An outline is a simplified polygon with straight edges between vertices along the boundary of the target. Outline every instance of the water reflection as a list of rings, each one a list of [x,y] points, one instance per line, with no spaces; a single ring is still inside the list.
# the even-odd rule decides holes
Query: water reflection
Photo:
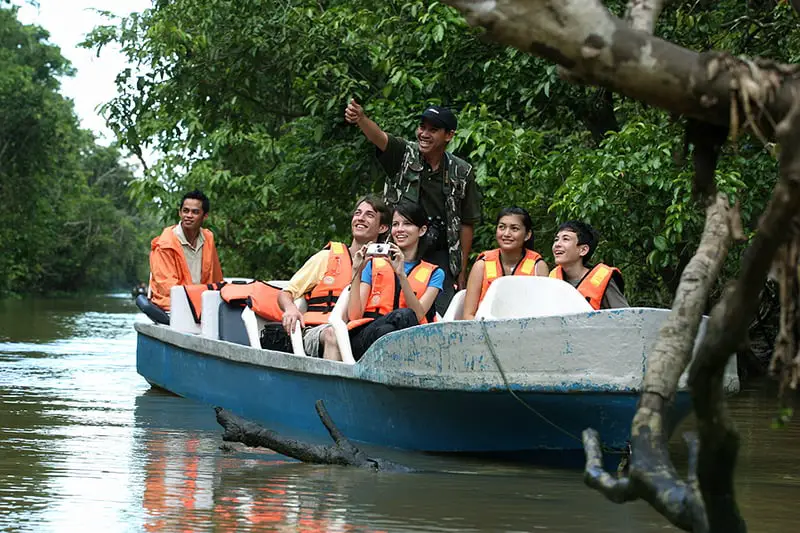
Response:
[[[45,531],[100,530],[105,531],[311,531],[557,531],[562,532],[661,531],[673,529],[643,503],[615,506],[582,485],[580,472],[384,451],[377,452],[430,473],[377,475],[359,470],[301,464],[262,450],[220,450],[220,433],[211,408],[150,388],[135,372],[135,335],[131,325],[138,318],[129,296],[72,300],[4,302],[0,306],[0,473],[0,530]],[[744,391],[732,405],[743,439],[737,480],[739,501],[753,531],[783,531],[794,525],[794,494],[800,482],[800,460],[794,455],[800,424],[778,432],[768,429],[774,404],[774,391],[762,386]],[[672,444],[678,458],[683,452],[679,440]],[[688,420],[681,429],[692,427]]]

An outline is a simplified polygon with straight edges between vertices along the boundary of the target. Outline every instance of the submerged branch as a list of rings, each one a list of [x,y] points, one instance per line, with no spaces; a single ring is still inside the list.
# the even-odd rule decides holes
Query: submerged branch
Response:
[[[336,426],[326,409],[322,400],[318,400],[315,405],[318,415],[334,440],[335,445],[316,445],[288,438],[238,416],[220,407],[215,408],[217,421],[224,429],[223,440],[227,442],[239,442],[251,447],[264,447],[304,462],[320,464],[331,464],[371,469],[377,471],[400,472],[414,472],[412,468],[383,459],[369,457],[344,436]]]

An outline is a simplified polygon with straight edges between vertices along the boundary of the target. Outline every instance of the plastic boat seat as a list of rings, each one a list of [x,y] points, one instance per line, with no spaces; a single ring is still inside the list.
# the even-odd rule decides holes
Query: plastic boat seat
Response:
[[[162,309],[154,304],[143,294],[139,294],[135,300],[137,307],[149,318],[155,323],[160,324],[169,325],[170,318],[168,314]]]
[[[184,287],[181,285],[176,285],[170,288],[170,327],[175,330],[186,333],[193,334],[201,334],[201,326],[195,322]]]
[[[201,328],[201,335],[206,338],[219,339],[219,308],[222,302],[220,291],[208,290],[201,295],[202,303]]]
[[[240,316],[246,331],[250,347],[261,349],[260,332],[264,326],[268,321],[254,313],[250,307],[245,306]],[[294,355],[301,356],[306,356],[304,349],[301,329],[298,324],[292,333],[291,338],[291,342]],[[299,298],[294,300],[295,304],[303,314],[307,309],[307,304],[305,298]],[[275,283],[270,280],[270,284]]]
[[[505,276],[494,281],[489,288],[476,313],[476,319],[496,320],[503,319],[557,316],[589,312],[593,310],[591,306],[579,292],[567,282],[553,278],[534,276]]]
[[[450,303],[443,317],[441,317],[440,321],[445,322],[450,321],[461,320],[463,316],[464,303],[466,294],[466,290],[462,289],[455,294]]]

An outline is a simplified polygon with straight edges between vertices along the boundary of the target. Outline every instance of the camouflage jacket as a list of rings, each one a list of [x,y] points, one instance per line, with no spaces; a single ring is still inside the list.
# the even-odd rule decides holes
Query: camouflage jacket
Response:
[[[462,267],[462,248],[460,240],[461,220],[461,203],[465,196],[467,183],[472,168],[470,164],[449,152],[445,152],[446,168],[444,187],[444,192],[446,200],[446,233],[448,248],[449,265],[452,275],[457,277]],[[384,201],[391,207],[395,205],[403,198],[415,202],[419,201],[420,180],[424,166],[424,162],[416,142],[405,141],[406,148],[403,161],[397,174],[387,178],[384,188]]]

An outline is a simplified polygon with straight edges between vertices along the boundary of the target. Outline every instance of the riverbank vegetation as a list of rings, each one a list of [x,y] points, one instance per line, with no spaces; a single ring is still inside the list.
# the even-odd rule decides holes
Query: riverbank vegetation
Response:
[[[588,220],[600,230],[604,239],[596,257],[623,269],[629,300],[638,305],[669,306],[681,271],[696,248],[703,225],[702,211],[693,199],[690,165],[683,156],[683,125],[666,113],[605,91],[562,82],[553,63],[487,41],[451,8],[436,2],[366,0],[362,2],[181,0],[154,2],[154,8],[96,30],[86,44],[96,47],[118,42],[133,64],[142,64],[142,73],[127,69],[119,75],[119,95],[104,110],[122,145],[132,151],[153,150],[164,155],[134,187],[142,201],[164,200],[161,216],[168,216],[181,191],[198,186],[212,197],[211,227],[217,232],[225,271],[264,277],[286,277],[328,238],[348,238],[348,208],[358,193],[381,188],[382,176],[369,143],[342,119],[347,99],[358,98],[370,116],[390,132],[411,138],[420,111],[428,103],[443,103],[457,110],[460,128],[451,147],[477,166],[485,219],[478,229],[475,250],[493,247],[493,218],[500,207],[519,203],[533,214],[537,247],[552,264],[550,245],[557,223],[571,217]],[[667,7],[657,31],[696,48],[721,47],[731,51],[788,60],[799,52],[791,9],[783,3],[726,1]],[[746,228],[752,228],[775,180],[776,160],[762,144],[747,140],[725,150],[716,172],[721,190],[740,203]],[[736,273],[739,248],[735,248],[725,268],[728,275]],[[621,13],[623,5],[612,2],[611,8]]]
[[[389,131],[410,135],[423,103],[443,103],[456,109],[462,119],[453,148],[475,164],[486,201],[476,249],[491,246],[491,214],[504,204],[522,204],[536,216],[535,236],[545,254],[556,222],[577,217],[593,223],[606,237],[597,257],[623,268],[633,304],[673,306],[647,363],[638,410],[632,423],[632,460],[628,475],[617,478],[602,471],[600,435],[586,428],[586,482],[616,503],[643,499],[681,529],[698,532],[747,530],[735,502],[733,475],[740,440],[725,406],[721,376],[728,360],[744,343],[759,304],[759,295],[776,255],[781,286],[781,329],[773,363],[784,391],[795,389],[799,380],[796,301],[798,242],[800,110],[796,63],[800,46],[796,15],[790,2],[768,0],[671,3],[660,0],[631,0],[625,7],[616,2],[536,0],[449,0],[466,18],[437,2],[315,1],[156,0],[153,9],[96,31],[88,44],[120,43],[129,56],[150,68],[145,74],[122,73],[119,97],[108,105],[108,117],[123,143],[134,151],[153,146],[166,155],[139,187],[145,199],[199,184],[220,200],[219,233],[239,268],[288,273],[327,236],[346,236],[346,205],[366,187],[378,187],[381,179],[366,142],[342,121],[341,110],[351,96],[363,103],[369,115]],[[699,436],[690,440],[688,478],[680,478],[666,448],[666,410],[694,353],[689,379]],[[715,302],[696,351],[694,340],[709,302]],[[769,61],[750,60],[739,55],[770,57]]]
[[[59,93],[59,77],[71,75],[72,68],[56,46],[49,44],[45,29],[20,23],[15,8],[0,6],[0,207],[0,295],[48,292],[70,292],[128,286],[147,276],[148,237],[153,231],[153,220],[139,215],[138,209],[128,196],[128,188],[134,177],[132,170],[122,159],[119,148],[100,145],[89,131],[81,130],[71,101]]]

